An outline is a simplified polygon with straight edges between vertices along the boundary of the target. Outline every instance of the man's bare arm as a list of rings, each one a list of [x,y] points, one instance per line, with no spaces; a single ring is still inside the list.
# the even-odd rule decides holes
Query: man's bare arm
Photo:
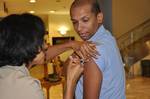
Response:
[[[86,63],[85,64],[84,69],[83,84],[84,91],[82,92],[84,92],[83,97],[83,99],[99,99],[101,89],[102,79],[103,78],[101,70],[99,69],[97,65],[92,58],[91,60]]]

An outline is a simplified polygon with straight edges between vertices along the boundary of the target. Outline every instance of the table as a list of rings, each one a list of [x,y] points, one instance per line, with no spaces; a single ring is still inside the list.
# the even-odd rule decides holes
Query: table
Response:
[[[51,82],[44,79],[45,78],[40,79],[42,87],[46,88],[47,95],[47,99],[51,99],[48,97],[50,96],[49,91],[49,89],[53,86],[55,86],[61,84],[63,85],[63,89],[64,87],[65,80],[64,77],[61,77],[61,80],[56,82]]]

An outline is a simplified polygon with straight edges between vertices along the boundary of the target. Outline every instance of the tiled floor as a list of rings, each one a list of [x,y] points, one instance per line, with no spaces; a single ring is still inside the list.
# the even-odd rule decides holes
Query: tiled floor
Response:
[[[128,78],[126,81],[126,99],[150,99],[150,77],[131,77],[133,78]],[[57,88],[52,88],[50,92],[51,96],[50,95],[50,99],[62,99],[62,95],[63,91],[62,93],[62,88],[61,86],[57,86]]]
[[[150,99],[150,77],[131,77],[133,78],[128,78],[126,81],[126,99]]]
[[[49,95],[49,99],[59,99],[63,99],[63,91],[61,83],[60,85],[52,86],[49,91],[50,97]],[[44,94],[46,98],[47,99],[48,99],[47,97],[47,93],[45,88],[43,88]]]

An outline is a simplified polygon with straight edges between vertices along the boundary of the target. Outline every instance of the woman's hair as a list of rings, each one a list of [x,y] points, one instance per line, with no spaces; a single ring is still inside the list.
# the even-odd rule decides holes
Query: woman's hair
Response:
[[[16,66],[20,66],[25,63],[26,64],[27,64],[33,60],[42,48],[44,37],[45,29],[43,21],[37,16],[26,13],[24,14],[18,15],[20,14],[13,14],[6,17],[0,21],[0,67],[3,66],[7,65]]]

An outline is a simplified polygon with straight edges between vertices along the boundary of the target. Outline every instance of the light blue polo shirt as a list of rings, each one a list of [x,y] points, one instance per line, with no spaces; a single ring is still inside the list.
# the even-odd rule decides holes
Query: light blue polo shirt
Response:
[[[103,25],[101,25],[96,33],[91,37],[89,41],[92,41],[96,43],[97,45],[97,50],[100,54],[101,55],[97,58],[99,59],[94,59],[99,68],[102,72],[103,76],[103,78],[100,95],[99,99],[125,99],[125,77],[123,65],[122,59],[120,55],[120,53],[115,40],[111,33],[104,28]],[[75,93],[76,99],[83,99],[83,77],[81,77],[77,84],[76,88],[76,92]]]

